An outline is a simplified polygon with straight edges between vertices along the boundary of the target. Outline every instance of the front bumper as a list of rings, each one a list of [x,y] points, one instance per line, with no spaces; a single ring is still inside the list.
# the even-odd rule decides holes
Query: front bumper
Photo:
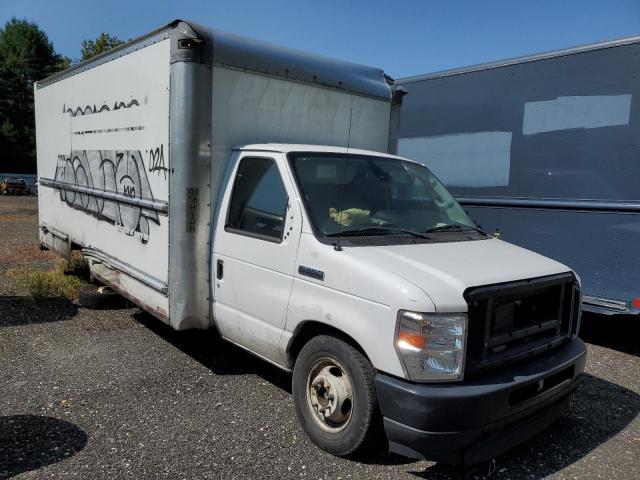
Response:
[[[374,379],[391,451],[405,456],[455,464],[471,464],[494,457],[537,434],[556,420],[567,407],[570,396],[581,382],[586,358],[586,346],[578,337],[563,346],[518,364],[453,384],[418,384],[379,373]]]

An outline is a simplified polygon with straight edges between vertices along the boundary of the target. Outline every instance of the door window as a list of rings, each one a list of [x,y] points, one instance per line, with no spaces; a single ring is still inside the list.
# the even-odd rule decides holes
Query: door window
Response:
[[[284,227],[284,218],[288,201],[288,197],[276,164],[272,159],[262,158],[245,158],[241,160],[236,174],[228,213],[227,230],[269,240],[281,240]]]

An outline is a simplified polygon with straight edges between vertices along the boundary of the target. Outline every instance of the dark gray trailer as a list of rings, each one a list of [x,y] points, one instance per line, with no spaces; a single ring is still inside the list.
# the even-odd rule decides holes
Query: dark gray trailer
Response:
[[[503,239],[561,261],[578,272],[583,282],[583,309],[606,313],[640,313],[640,35],[607,42],[397,80],[396,84],[405,91],[400,124],[398,153],[423,162],[439,176],[465,207],[478,224],[490,231],[500,230]]]

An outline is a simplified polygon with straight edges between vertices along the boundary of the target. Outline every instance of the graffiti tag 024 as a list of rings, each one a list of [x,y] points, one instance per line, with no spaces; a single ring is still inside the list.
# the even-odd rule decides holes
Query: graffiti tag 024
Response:
[[[146,150],[149,155],[149,172],[158,172],[158,174],[163,173],[165,180],[167,177],[167,172],[168,170],[165,164],[163,148],[163,144],[159,146],[154,149]]]

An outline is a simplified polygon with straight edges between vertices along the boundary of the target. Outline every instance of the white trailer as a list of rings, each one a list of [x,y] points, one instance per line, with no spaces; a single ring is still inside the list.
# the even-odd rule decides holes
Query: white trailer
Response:
[[[383,71],[258,43],[178,20],[160,29],[35,84],[41,244],[65,256],[79,248],[89,260],[91,275],[176,329],[215,328],[223,338],[294,374],[292,384],[296,413],[311,440],[338,456],[352,454],[381,439],[382,424],[391,450],[409,456],[458,463],[488,459],[545,428],[562,413],[583,375],[586,348],[578,337],[580,282],[567,266],[491,237],[478,229],[434,175],[423,165],[394,155],[400,103]]]

